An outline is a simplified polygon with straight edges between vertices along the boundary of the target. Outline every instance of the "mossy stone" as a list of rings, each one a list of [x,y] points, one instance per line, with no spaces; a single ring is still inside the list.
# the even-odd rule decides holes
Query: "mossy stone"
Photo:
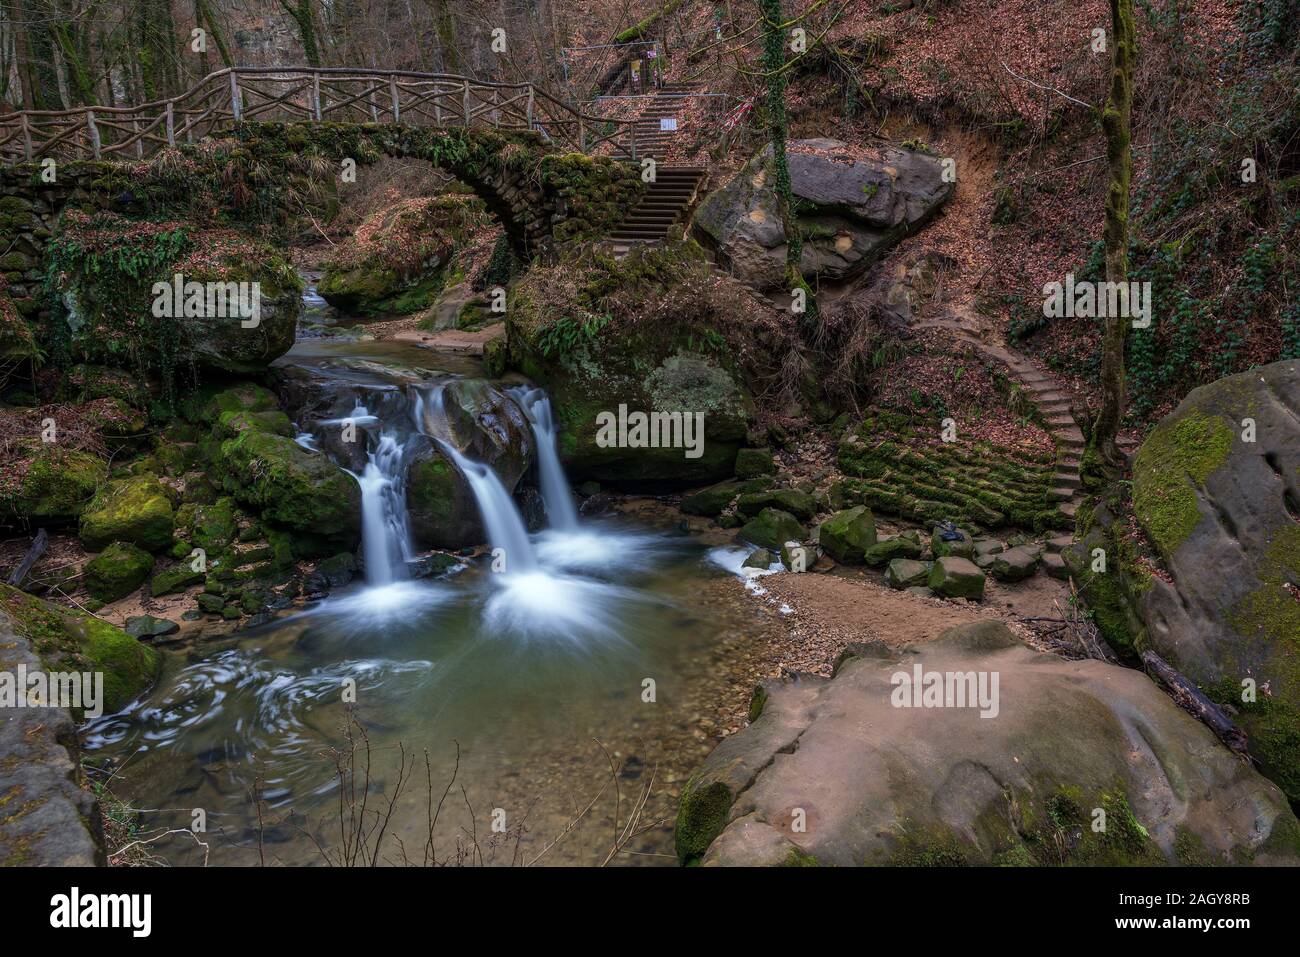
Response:
[[[79,669],[104,673],[104,708],[106,713],[116,712],[149,687],[158,671],[159,659],[158,653],[107,622],[44,602],[9,586],[0,584],[0,603],[14,620],[17,630],[28,640],[49,670]]]
[[[152,567],[154,558],[146,552],[130,543],[116,542],[111,544],[85,565],[83,581],[89,594],[100,601],[111,602],[128,595],[143,583]]]
[[[824,551],[837,561],[846,564],[863,564],[867,550],[877,544],[874,517],[870,509],[864,506],[857,506],[836,513],[821,524],[818,542]]]
[[[144,474],[110,482],[97,493],[82,515],[80,538],[89,550],[100,551],[115,541],[128,542],[148,551],[158,551],[170,547],[173,539],[174,517],[170,496],[154,475]]]
[[[768,449],[760,449],[742,448],[737,450],[735,464],[735,474],[738,479],[748,479],[771,474],[775,472],[775,465],[772,451]]]
[[[802,541],[807,537],[806,531],[796,518],[788,512],[772,508],[764,508],[761,512],[742,527],[739,534],[744,540],[771,550],[779,550],[786,542],[791,540]]]

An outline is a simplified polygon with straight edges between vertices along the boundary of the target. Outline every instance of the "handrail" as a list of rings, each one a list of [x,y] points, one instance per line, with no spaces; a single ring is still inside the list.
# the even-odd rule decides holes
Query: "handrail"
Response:
[[[341,121],[442,126],[477,126],[535,131],[564,147],[636,160],[636,124],[579,111],[533,84],[483,81],[457,74],[345,67],[266,67],[227,67],[209,74],[191,88],[172,97],[132,106],[84,106],[66,110],[24,110],[0,116],[0,161],[9,164],[52,157],[78,159],[118,158],[139,160],[180,142],[193,142],[228,130],[230,125],[243,120],[305,122]]]

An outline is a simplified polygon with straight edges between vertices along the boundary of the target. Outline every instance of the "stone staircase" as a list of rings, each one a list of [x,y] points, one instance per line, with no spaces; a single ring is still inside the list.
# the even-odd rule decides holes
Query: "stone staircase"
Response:
[[[1086,440],[1071,411],[1070,391],[1056,379],[1023,356],[1002,345],[985,341],[959,321],[938,319],[920,323],[914,329],[940,328],[949,333],[955,341],[972,345],[987,357],[1002,365],[1035,408],[1038,419],[1051,437],[1057,449],[1057,462],[1048,496],[1068,518],[1074,518],[1084,498],[1080,471]]]
[[[648,187],[640,202],[610,235],[609,239],[617,245],[627,246],[632,243],[654,243],[666,240],[671,229],[693,201],[706,172],[702,167],[659,167],[656,172],[656,179]]]

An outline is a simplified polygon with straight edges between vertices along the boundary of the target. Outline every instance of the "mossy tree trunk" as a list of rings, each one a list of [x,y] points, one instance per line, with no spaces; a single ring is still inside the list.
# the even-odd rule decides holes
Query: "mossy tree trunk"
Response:
[[[791,288],[805,286],[799,268],[802,252],[802,238],[795,213],[793,192],[786,151],[788,132],[786,108],[785,44],[786,38],[781,0],[758,0],[763,23],[763,64],[765,72],[767,125],[773,154],[774,188],[787,240],[787,275]]]
[[[1132,0],[1110,0],[1112,27],[1112,65],[1110,91],[1101,120],[1107,143],[1109,177],[1103,234],[1106,282],[1127,282],[1130,193],[1132,172],[1131,119],[1136,42]],[[1101,381],[1101,407],[1093,427],[1084,471],[1093,476],[1106,468],[1121,468],[1124,460],[1115,441],[1125,408],[1125,342],[1129,326],[1128,316],[1105,317],[1102,344]]]
[[[318,67],[322,65],[314,12],[312,6],[311,0],[297,0],[291,3],[286,0],[279,0],[280,5],[296,24],[303,47],[304,56],[309,66]]]

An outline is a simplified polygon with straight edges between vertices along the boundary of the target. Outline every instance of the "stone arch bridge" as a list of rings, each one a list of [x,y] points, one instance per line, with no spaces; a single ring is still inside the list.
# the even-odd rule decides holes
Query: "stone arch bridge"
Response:
[[[643,190],[634,165],[639,153],[637,123],[581,113],[531,84],[490,83],[458,75],[337,68],[229,68],[212,74],[179,96],[134,107],[89,106],[65,111],[22,111],[0,117],[0,245],[35,254],[65,205],[110,206],[104,167],[146,163],[166,149],[185,152],[209,140],[234,137],[253,143],[273,141],[296,153],[311,152],[337,160],[349,157],[363,164],[383,155],[426,158],[473,189],[502,223],[516,253],[525,259],[560,242],[603,235],[634,207]],[[54,183],[40,175],[51,159],[57,164]]]

